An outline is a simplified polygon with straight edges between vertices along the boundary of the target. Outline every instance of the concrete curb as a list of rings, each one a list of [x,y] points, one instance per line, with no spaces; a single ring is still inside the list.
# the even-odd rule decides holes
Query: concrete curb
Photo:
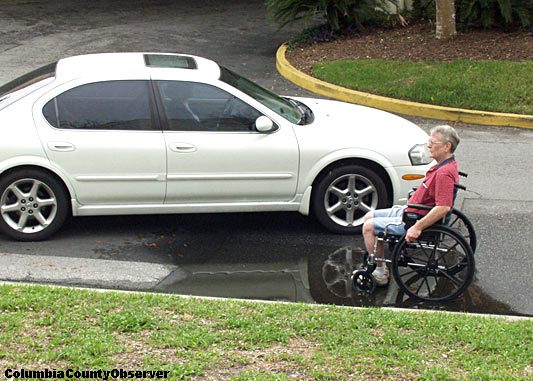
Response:
[[[84,290],[90,292],[112,293],[125,294],[165,295],[169,297],[174,297],[186,299],[203,300],[207,301],[214,300],[229,300],[246,303],[257,304],[271,304],[294,305],[294,302],[288,302],[272,300],[249,299],[231,298],[215,297],[166,293],[155,291],[138,291],[119,289],[99,288],[93,287],[73,286],[57,284],[51,284],[35,283],[20,281],[8,281],[0,280],[0,285],[16,286],[21,285],[27,287],[37,286],[50,288]],[[392,307],[380,307],[379,309],[392,312],[396,312],[416,314],[422,314],[426,313],[430,314],[457,315],[470,316],[489,319],[499,319],[511,322],[526,321],[533,321],[533,317],[516,315],[504,315],[475,313],[425,309],[412,309]],[[333,305],[334,308],[345,309],[367,310],[369,307],[364,307],[337,305]],[[306,304],[309,308],[323,309],[333,307],[329,305],[328,304],[316,304]]]
[[[177,271],[179,267],[175,265],[140,262],[128,262],[104,259],[31,255],[8,253],[0,253],[0,279],[4,281],[20,282],[51,283],[89,287],[95,287],[115,289],[140,290],[150,291],[155,289],[166,278]]]
[[[319,80],[299,71],[290,64],[286,58],[287,44],[283,44],[278,49],[276,56],[276,67],[281,75],[298,86],[315,93],[339,100],[371,107],[396,113],[448,121],[484,125],[515,127],[533,129],[533,115],[525,115],[479,111],[470,110],[430,105],[384,97],[345,88]]]

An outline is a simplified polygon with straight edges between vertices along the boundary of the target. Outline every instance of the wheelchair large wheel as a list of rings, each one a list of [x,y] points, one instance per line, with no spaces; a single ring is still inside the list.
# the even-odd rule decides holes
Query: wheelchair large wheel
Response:
[[[407,243],[403,237],[395,247],[392,258],[392,273],[399,287],[409,296],[427,301],[436,301],[440,302],[452,300],[460,296],[469,286],[472,281],[475,270],[474,256],[470,246],[463,237],[453,230],[444,226],[434,226],[425,230],[416,242]]]
[[[456,231],[469,243],[473,253],[475,254],[477,247],[477,237],[473,225],[469,219],[460,211],[454,208],[451,213],[449,221],[447,225],[449,227]]]

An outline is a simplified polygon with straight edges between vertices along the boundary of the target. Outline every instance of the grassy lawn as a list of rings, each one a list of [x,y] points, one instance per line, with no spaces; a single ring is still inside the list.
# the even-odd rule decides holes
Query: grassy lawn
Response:
[[[169,379],[200,380],[513,380],[530,380],[533,376],[533,320],[514,321],[458,314],[399,312],[377,309],[360,309],[325,306],[194,299],[169,295],[104,292],[18,285],[0,285],[0,366],[2,378],[8,369],[73,371],[92,370],[164,370],[169,372]]]
[[[312,67],[316,78],[345,87],[374,94],[429,104],[478,110],[533,115],[533,61],[514,62],[508,61],[463,61],[441,62],[412,62],[377,60],[360,60],[356,61],[344,61],[322,62]]]

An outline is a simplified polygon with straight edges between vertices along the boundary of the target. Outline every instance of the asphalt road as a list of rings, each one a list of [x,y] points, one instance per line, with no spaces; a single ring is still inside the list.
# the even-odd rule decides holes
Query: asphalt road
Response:
[[[52,240],[41,243],[17,243],[0,236],[0,280],[43,282],[99,287],[172,292],[186,294],[272,299],[360,305],[364,304],[405,306],[393,286],[379,292],[373,300],[364,300],[352,294],[343,280],[360,259],[361,238],[327,234],[308,219],[296,214],[253,214],[87,218],[74,219]],[[98,0],[90,2],[75,0],[52,2],[41,0],[3,0],[0,6],[0,84],[32,69],[66,56],[84,53],[120,51],[156,51],[189,53],[211,58],[279,93],[310,96],[283,78],[275,70],[275,53],[279,45],[293,35],[296,28],[278,32],[275,25],[267,22],[263,0],[209,1]],[[533,181],[530,170],[533,160],[533,131],[506,128],[459,125],[462,142],[456,156],[461,168],[471,176],[463,182],[469,189],[460,196],[459,203],[475,224],[480,243],[476,256],[478,272],[474,286],[463,300],[453,305],[432,307],[477,312],[533,315],[533,282],[530,273],[533,263],[532,247]],[[418,118],[410,118],[427,130],[442,122]]]

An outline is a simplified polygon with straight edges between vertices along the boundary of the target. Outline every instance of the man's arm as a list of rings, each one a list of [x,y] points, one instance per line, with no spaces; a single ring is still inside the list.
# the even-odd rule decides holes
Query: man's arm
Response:
[[[406,236],[406,241],[411,242],[419,237],[424,229],[443,219],[450,210],[452,208],[449,206],[434,206],[429,212],[429,213],[419,220],[407,231]]]

